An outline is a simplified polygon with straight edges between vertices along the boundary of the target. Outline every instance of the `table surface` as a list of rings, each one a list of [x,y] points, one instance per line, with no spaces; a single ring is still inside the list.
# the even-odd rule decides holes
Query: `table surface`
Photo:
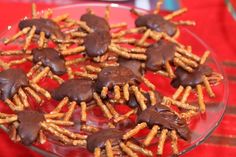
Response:
[[[197,26],[190,29],[203,39],[217,54],[218,58],[222,64],[224,69],[228,76],[230,91],[226,113],[220,125],[205,142],[184,156],[189,156],[214,157],[220,154],[222,156],[232,156],[236,155],[236,97],[233,92],[236,91],[236,41],[234,36],[236,35],[236,24],[226,7],[223,0],[210,0],[204,1],[186,0],[182,0],[181,5],[189,9],[189,11],[181,17],[184,19],[192,19],[197,22]],[[31,5],[28,0],[24,0],[20,3],[15,0],[11,2],[0,0],[0,31],[4,30],[9,25],[15,22],[20,18],[29,13],[31,9]],[[34,157],[39,157],[41,156],[32,151],[27,149],[20,144],[13,143],[4,132],[0,130],[0,138],[1,136],[0,147],[1,157],[8,157],[12,156],[23,157],[29,156]],[[37,5],[40,10],[50,7],[54,7],[58,5],[63,5],[57,0],[51,0],[50,2],[56,2],[54,3],[38,3]],[[72,0],[73,3],[82,2],[78,0]]]

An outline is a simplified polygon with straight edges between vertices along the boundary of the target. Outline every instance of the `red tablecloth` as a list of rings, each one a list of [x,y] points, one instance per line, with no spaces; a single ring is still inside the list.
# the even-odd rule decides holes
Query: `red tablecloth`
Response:
[[[221,156],[232,156],[236,155],[236,124],[234,124],[236,121],[236,97],[234,94],[236,87],[236,37],[235,39],[236,31],[236,21],[234,21],[224,4],[224,0],[207,0],[203,1],[187,0],[182,0],[182,5],[189,8],[189,10],[186,14],[182,16],[185,19],[193,19],[197,22],[197,26],[190,29],[197,34],[216,52],[218,57],[222,63],[225,70],[228,75],[230,88],[230,92],[228,104],[225,116],[219,127],[214,132],[205,142],[184,156],[191,156],[212,157],[220,155]],[[18,19],[29,13],[31,9],[31,4],[27,3],[8,3],[0,2],[0,30],[4,30],[9,25],[13,23]],[[8,136],[0,130],[0,157],[8,157],[12,156],[23,157],[29,156],[34,157],[38,157],[40,156],[19,144],[15,144],[9,140]],[[54,6],[56,5],[37,4],[38,8],[42,9]]]

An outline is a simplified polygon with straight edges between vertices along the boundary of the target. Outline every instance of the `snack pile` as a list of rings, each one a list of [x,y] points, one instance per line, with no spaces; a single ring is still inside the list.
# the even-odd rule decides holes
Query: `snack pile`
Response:
[[[158,1],[155,10],[146,14],[142,14],[134,9],[129,10],[136,16],[134,28],[129,28],[125,22],[114,24],[109,24],[110,12],[110,6],[105,7],[105,17],[98,17],[90,7],[79,19],[70,18],[69,14],[65,14],[52,18],[53,11],[49,9],[41,14],[37,13],[35,4],[32,5],[32,17],[20,21],[18,25],[19,31],[14,35],[3,42],[7,45],[20,41],[22,47],[12,50],[4,50],[0,52],[1,57],[7,56],[8,60],[0,60],[1,71],[0,76],[0,98],[12,111],[8,113],[0,112],[0,124],[9,127],[9,135],[12,140],[27,145],[38,144],[44,144],[49,138],[61,144],[85,148],[96,157],[103,156],[154,156],[163,154],[166,139],[170,138],[173,155],[179,155],[178,140],[190,140],[191,132],[188,126],[191,118],[196,115],[204,114],[206,110],[204,99],[204,90],[212,98],[216,96],[211,87],[220,83],[223,78],[221,74],[215,72],[205,63],[210,53],[208,50],[201,56],[196,55],[192,50],[191,46],[187,46],[178,41],[178,37],[181,33],[179,25],[195,25],[195,21],[172,21],[173,18],[187,11],[186,7],[164,16],[159,14],[162,1]],[[164,77],[170,81],[170,86],[176,88],[176,92],[171,95],[165,95],[148,79],[144,77],[147,72],[151,72],[160,77]],[[106,119],[102,125],[94,126],[88,119],[90,112],[94,107],[98,108]],[[40,105],[49,103],[53,100],[58,104],[49,112],[43,111]],[[80,129],[73,129],[75,124],[73,116],[76,110],[80,111],[79,119]],[[49,88],[43,87],[46,80],[52,80],[56,86]],[[119,106],[125,106],[129,109],[126,113],[119,113]],[[150,151],[149,146],[156,140],[156,152]],[[193,104],[188,101],[189,96],[195,97],[198,101]],[[143,130],[147,130],[142,139],[137,136]],[[30,65],[27,70],[19,68],[24,64]],[[132,125],[122,125],[128,120],[132,121]]]

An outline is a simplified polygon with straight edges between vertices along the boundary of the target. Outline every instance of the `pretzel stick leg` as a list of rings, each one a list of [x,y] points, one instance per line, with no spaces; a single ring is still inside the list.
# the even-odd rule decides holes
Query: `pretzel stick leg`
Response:
[[[188,96],[189,96],[192,89],[192,87],[191,86],[187,86],[185,89],[183,96],[182,95],[181,103],[186,103]]]
[[[130,138],[136,134],[141,130],[147,127],[147,125],[144,121],[143,123],[138,124],[135,128],[129,131],[123,135],[123,139],[126,140]]]
[[[113,154],[111,142],[108,140],[107,140],[105,144],[105,146],[107,157],[113,157]]]
[[[180,85],[176,91],[173,95],[172,97],[174,100],[178,99],[181,93],[183,92],[184,88],[184,87]]]
[[[69,109],[65,115],[64,120],[65,121],[69,121],[76,107],[77,103],[73,101],[73,102],[70,103]]]
[[[97,147],[96,149],[95,147],[94,153],[94,157],[100,157],[101,155],[101,149]]]
[[[135,153],[127,146],[122,142],[120,144],[121,149],[129,156],[132,157],[137,157],[139,156]]]
[[[87,116],[86,112],[87,104],[85,102],[81,102],[80,104],[81,108],[81,120],[82,122],[86,122]]]
[[[163,154],[163,150],[165,141],[166,141],[167,135],[168,130],[167,129],[163,129],[161,133],[158,145],[157,154],[158,155],[162,155]]]
[[[18,92],[19,95],[21,100],[24,105],[25,108],[26,106],[26,108],[30,106],[28,100],[27,96],[21,87]]]
[[[203,96],[202,90],[202,86],[201,85],[197,85],[196,87],[197,89],[198,97],[198,101],[201,113],[204,113],[206,109]]]
[[[136,144],[133,143],[129,141],[125,144],[134,151],[141,153],[146,156],[150,157],[154,156],[153,155],[152,151],[151,151],[147,149],[145,149]]]
[[[40,97],[34,90],[29,87],[26,87],[23,89],[27,91],[25,92],[28,92],[36,101],[38,103],[42,102],[42,99]]]
[[[160,128],[158,127],[160,126],[154,125],[149,133],[146,137],[144,141],[144,145],[147,146],[149,146],[152,140],[157,134],[157,133]]]

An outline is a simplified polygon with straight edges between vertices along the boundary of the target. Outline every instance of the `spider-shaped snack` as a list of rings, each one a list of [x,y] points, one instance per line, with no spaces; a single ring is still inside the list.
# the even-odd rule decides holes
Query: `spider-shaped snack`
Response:
[[[37,141],[41,144],[44,144],[46,141],[46,137],[47,137],[45,133],[48,133],[64,144],[68,145],[85,146],[86,144],[86,140],[87,136],[78,133],[74,133],[60,126],[70,126],[74,124],[74,122],[67,120],[65,120],[61,119],[64,117],[68,117],[69,111],[65,113],[44,113],[40,111],[29,109],[30,108],[23,110],[22,109],[14,107],[15,114],[12,114],[0,113],[0,124],[8,124],[8,125],[10,129],[9,133],[10,137],[14,142],[18,142],[20,141],[25,145],[30,145],[36,143]]]
[[[23,45],[23,50],[27,50],[30,45],[32,40],[35,38],[38,40],[38,46],[39,48],[46,47],[48,43],[48,40],[54,41],[56,42],[61,41],[63,42],[66,38],[60,27],[59,23],[67,19],[68,18],[68,14],[61,15],[52,19],[48,17],[51,16],[52,12],[53,11],[49,9],[45,11],[43,16],[42,17],[38,17],[39,14],[36,11],[36,6],[34,3],[32,6],[32,19],[25,19],[21,20],[18,26],[21,31],[18,32],[10,38],[5,40],[4,43],[7,44],[11,42],[24,35],[26,35],[25,42],[24,47]]]
[[[126,140],[131,138],[135,135],[141,130],[147,127],[151,129],[147,136],[146,137],[143,143],[144,146],[149,146],[151,142],[155,137],[156,135],[160,133],[159,144],[158,143],[157,155],[161,155],[163,154],[163,150],[164,144],[168,135],[170,136],[172,140],[171,144],[172,146],[173,154],[178,154],[178,149],[177,142],[178,138],[177,135],[181,137],[182,139],[187,140],[190,138],[190,132],[186,122],[185,119],[181,118],[177,113],[173,111],[168,107],[159,103],[149,107],[145,110],[140,113],[137,117],[137,123],[136,127],[127,132],[123,135],[123,139]]]
[[[34,76],[34,78],[30,79],[24,71],[18,68],[9,68],[11,69],[4,70],[0,72],[0,79],[1,99],[13,110],[22,110],[26,107],[30,107],[29,106],[28,98],[26,92],[35,99],[37,103],[43,102],[42,101],[41,97],[37,94],[39,93],[44,96],[48,99],[52,98],[51,97],[49,92],[42,88],[37,84],[38,81],[44,77],[45,76],[41,74],[43,73],[39,73]],[[12,99],[14,100],[12,102],[11,98]]]
[[[145,156],[153,156],[153,153],[149,150],[144,148],[133,139],[129,140],[125,140],[121,138],[126,133],[115,128],[109,128],[107,129],[102,129],[90,135],[88,135],[87,142],[87,149],[94,154],[95,157],[106,156],[110,157],[113,156],[122,156],[126,155],[134,157],[138,157],[138,154],[134,153],[136,152]]]
[[[110,57],[108,53],[110,49],[116,49],[115,53],[126,58],[130,58],[139,59],[143,60],[146,57],[142,54],[126,53],[120,53],[119,49],[116,48],[120,46],[112,42],[112,36],[110,32],[110,30],[116,28],[120,28],[126,26],[126,23],[115,24],[113,25],[109,25],[108,20],[110,7],[108,6],[106,8],[105,18],[97,16],[90,10],[86,13],[81,16],[80,21],[78,21],[71,19],[67,19],[66,21],[72,24],[77,26],[76,24],[82,23],[86,24],[86,27],[78,27],[81,29],[75,28],[77,29],[72,29],[75,31],[70,32],[71,36],[75,38],[82,38],[84,41],[84,46],[80,46],[66,49],[62,53],[65,55],[71,55],[76,54],[81,52],[85,52],[86,55],[92,58],[96,61],[98,62],[102,62],[106,60]],[[134,32],[134,33],[138,31],[135,27],[134,29],[128,31]]]
[[[205,106],[202,88],[203,85],[206,89],[210,97],[215,97],[215,95],[211,87],[213,85],[215,85],[219,83],[223,78],[219,73],[213,72],[211,68],[208,66],[204,64],[202,64],[195,69],[191,72],[185,71],[182,67],[178,67],[175,71],[175,75],[176,77],[172,80],[171,85],[176,88],[177,88],[176,92],[173,95],[171,100],[171,98],[165,99],[168,101],[172,101],[172,102],[180,98],[181,93],[183,92],[182,98],[181,99],[181,103],[185,103],[187,101],[188,97],[189,96],[192,89],[196,89],[197,93],[199,108],[200,106],[200,110],[203,114],[205,111]]]
[[[118,122],[126,118],[130,115],[134,113],[136,111],[132,110],[124,115],[120,115],[116,112],[114,112],[114,108],[109,104],[107,103],[105,104],[100,97],[96,92],[94,87],[96,83],[92,80],[87,78],[73,78],[75,79],[70,79],[64,82],[58,87],[56,89],[52,91],[52,97],[57,100],[61,100],[61,101],[55,111],[60,111],[64,105],[66,105],[70,100],[70,114],[71,112],[72,114],[75,109],[77,103],[81,108],[81,115],[82,129],[86,130],[86,123],[87,117],[86,110],[95,104],[99,106],[104,113],[105,115],[108,119],[112,119],[114,114],[114,121]]]

